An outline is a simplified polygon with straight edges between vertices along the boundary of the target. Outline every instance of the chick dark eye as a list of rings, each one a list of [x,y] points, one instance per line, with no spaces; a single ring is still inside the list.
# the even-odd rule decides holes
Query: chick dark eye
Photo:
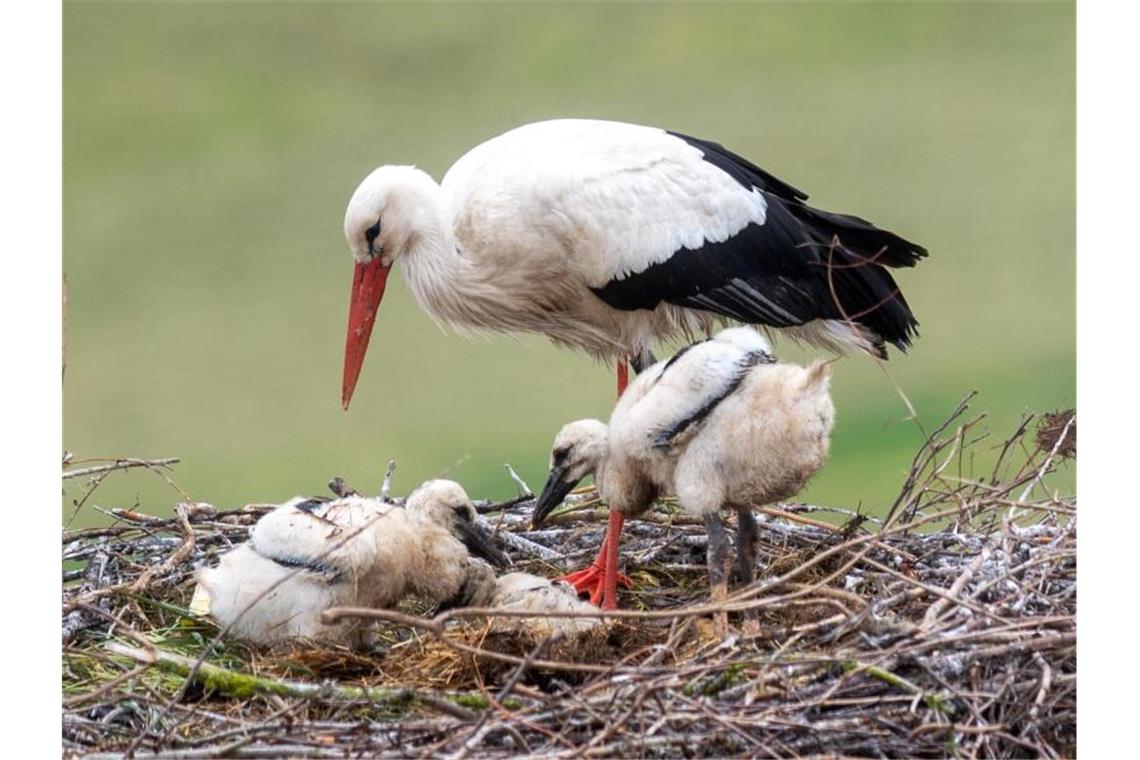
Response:
[[[366,229],[365,234],[366,240],[370,248],[379,235],[381,226],[379,219],[374,225]]]

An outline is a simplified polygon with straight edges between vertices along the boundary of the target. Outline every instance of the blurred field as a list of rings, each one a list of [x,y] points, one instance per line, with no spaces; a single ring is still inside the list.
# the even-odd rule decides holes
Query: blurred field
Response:
[[[438,177],[467,148],[516,124],[558,116],[592,116],[653,124],[718,140],[811,194],[813,204],[866,217],[929,247],[931,258],[898,278],[923,325],[915,350],[890,362],[891,373],[932,427],[972,388],[1000,438],[1024,411],[1075,405],[1075,114],[1074,6],[1070,4],[531,5],[211,4],[64,3],[64,268],[70,284],[63,443],[78,456],[181,456],[176,480],[196,499],[229,506],[319,492],[333,473],[373,491],[389,456],[398,458],[397,492],[445,471],[481,498],[514,494],[501,463],[510,462],[536,487],[541,487],[552,433],[569,418],[608,415],[614,397],[612,370],[531,337],[471,341],[439,331],[393,276],[352,409],[342,413],[338,394],[351,263],[341,231],[344,203],[360,178],[380,163],[415,163]],[[835,367],[837,425],[831,459],[803,498],[876,510],[895,493],[920,437],[891,385],[873,362],[853,356]],[[99,505],[169,505],[175,496],[159,478],[143,473],[111,477],[96,494]],[[809,356],[785,343],[776,346],[788,359]],[[1071,488],[1075,474],[1067,469],[1055,484]],[[104,519],[87,509],[76,524]]]

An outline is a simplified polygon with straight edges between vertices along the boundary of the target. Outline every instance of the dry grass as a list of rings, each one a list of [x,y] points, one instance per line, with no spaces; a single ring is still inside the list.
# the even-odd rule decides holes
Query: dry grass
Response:
[[[629,756],[818,755],[941,757],[1071,756],[1075,754],[1076,499],[1047,493],[1047,473],[1075,449],[1075,416],[1046,415],[1040,428],[1030,417],[1001,445],[1002,457],[992,473],[970,473],[970,453],[985,437],[965,402],[922,446],[895,503],[883,520],[800,504],[766,510],[760,525],[760,581],[731,595],[726,605],[739,629],[746,613],[756,616],[760,630],[721,641],[710,635],[702,531],[665,503],[646,520],[629,522],[622,555],[637,587],[608,626],[582,640],[538,641],[492,629],[485,616],[459,609],[436,617],[415,602],[384,616],[375,650],[365,653],[308,645],[264,651],[232,641],[187,611],[195,567],[240,542],[265,505],[227,512],[182,504],[170,520],[119,509],[108,527],[64,533],[63,631],[64,754],[181,757],[591,755]],[[541,531],[529,531],[530,502],[483,507],[486,518],[522,540],[504,546],[521,569],[550,574],[582,564],[600,543],[603,512],[588,496]]]

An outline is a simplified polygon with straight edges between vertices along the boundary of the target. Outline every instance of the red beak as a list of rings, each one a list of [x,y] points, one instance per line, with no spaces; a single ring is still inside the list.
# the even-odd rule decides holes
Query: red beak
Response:
[[[352,286],[345,350],[342,392],[342,407],[347,410],[362,367],[379,305],[383,296],[390,267],[382,266],[380,257],[365,263],[356,263]]]

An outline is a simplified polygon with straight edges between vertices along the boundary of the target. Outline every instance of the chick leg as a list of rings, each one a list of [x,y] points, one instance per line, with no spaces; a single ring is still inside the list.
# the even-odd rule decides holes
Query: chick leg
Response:
[[[736,542],[736,557],[734,569],[734,581],[745,587],[755,581],[758,531],[755,517],[750,507],[740,506],[735,507],[738,519]],[[744,615],[743,629],[748,635],[758,632],[759,626],[755,610],[748,610]]]
[[[707,563],[711,594],[711,601],[715,604],[722,604],[727,596],[727,581],[729,561],[727,533],[718,513],[713,511],[705,516],[704,521],[708,538]],[[721,639],[726,638],[728,633],[727,614],[724,610],[713,614],[714,630]]]
[[[756,576],[755,562],[756,564],[758,531],[755,517],[750,507],[734,507],[738,518],[736,540],[736,555],[733,573],[733,582],[742,585],[747,585],[753,582]]]

